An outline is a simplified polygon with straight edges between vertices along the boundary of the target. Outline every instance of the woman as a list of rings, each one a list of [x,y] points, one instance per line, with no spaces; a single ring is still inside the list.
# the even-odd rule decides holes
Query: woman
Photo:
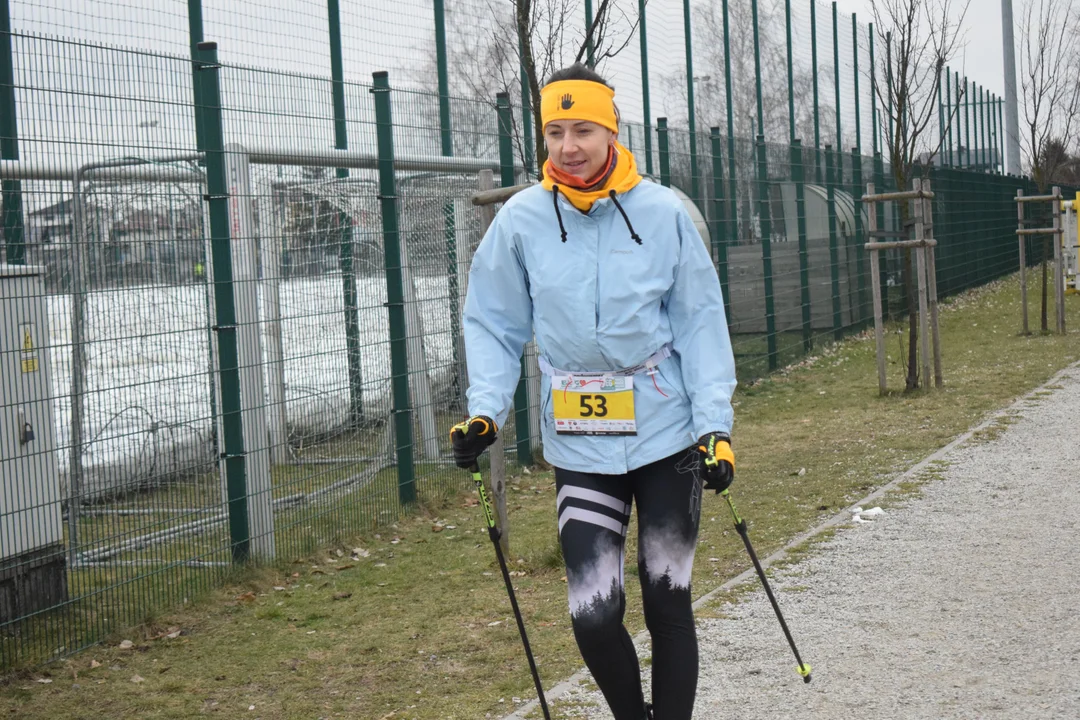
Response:
[[[619,143],[614,91],[596,72],[577,64],[554,74],[541,92],[541,112],[548,155],[542,183],[517,194],[503,206],[474,256],[463,322],[470,381],[468,400],[471,417],[451,430],[456,462],[468,468],[491,442],[507,416],[519,377],[522,347],[535,336],[540,355],[544,456],[555,469],[560,539],[566,564],[572,626],[582,655],[617,720],[653,717],[643,698],[639,663],[624,624],[623,561],[631,504],[636,501],[639,527],[639,570],[646,624],[652,637],[652,703],[660,720],[679,720],[691,717],[698,675],[698,656],[690,586],[703,486],[720,492],[730,484],[735,469],[729,436],[733,416],[730,400],[736,381],[720,286],[708,252],[681,200],[670,190],[640,178],[633,155]]]

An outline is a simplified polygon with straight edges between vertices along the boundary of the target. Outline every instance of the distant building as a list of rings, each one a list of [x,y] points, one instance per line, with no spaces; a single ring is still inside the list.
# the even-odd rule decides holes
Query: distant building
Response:
[[[30,213],[26,216],[25,227],[25,239],[28,244],[65,244],[71,241],[73,222],[73,201],[65,200],[55,204]]]

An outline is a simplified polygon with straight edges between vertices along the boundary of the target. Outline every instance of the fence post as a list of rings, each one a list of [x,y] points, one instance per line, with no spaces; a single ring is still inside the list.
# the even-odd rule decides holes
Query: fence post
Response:
[[[834,340],[839,341],[843,338],[842,310],[839,271],[839,256],[835,192],[834,157],[831,145],[826,144],[825,149],[827,201],[830,265]]]
[[[354,251],[351,219],[343,212],[338,211],[339,243],[339,267],[341,271],[349,385],[349,424],[354,427],[359,425],[363,420],[362,393],[363,383],[361,365],[358,308],[358,295],[354,264]],[[331,83],[334,119],[335,148],[341,150],[348,148],[341,39],[340,38],[339,0],[327,0],[331,70]],[[336,177],[340,179],[349,178],[349,170],[345,168],[336,168]]]
[[[872,155],[876,157],[880,148],[879,135],[880,137],[876,100],[877,102],[877,90],[876,67],[874,35],[874,27],[873,23],[868,23],[868,44],[870,67],[869,71],[870,85],[871,113],[871,137]]]
[[[987,150],[987,122],[988,118],[987,109],[987,101],[985,89],[981,84],[979,87],[979,120],[981,143],[982,147],[980,153],[982,161],[982,170],[985,174],[989,172],[989,156]]]
[[[934,203],[932,198],[927,197],[922,199],[925,225],[927,280],[927,289],[929,309],[933,358],[934,379],[935,387],[939,388],[943,387],[943,379],[940,347],[941,343],[939,323],[938,292],[936,274],[936,257],[934,207]],[[926,194],[931,194],[931,181],[923,179],[922,188]]]
[[[855,124],[856,131],[855,135],[857,154],[861,156],[861,119],[859,89],[859,58],[858,27],[857,16],[855,12],[851,14],[852,25],[853,69]],[[855,184],[856,190],[852,197],[860,197],[861,184]]]
[[[642,101],[644,124],[644,146],[646,174],[652,175],[653,171],[652,144],[652,137],[649,78],[646,20],[646,0],[638,0],[638,6],[640,53],[639,52],[642,84]]]
[[[696,112],[694,96],[694,82],[692,56],[691,0],[683,0],[685,56],[687,77],[688,122],[691,181],[690,195],[695,203],[701,202],[697,143],[696,120]]]
[[[835,112],[836,126],[836,147],[834,160],[836,164],[834,181],[839,186],[843,186],[843,161],[844,155],[843,148],[841,103],[839,44],[838,21],[838,9],[835,0],[831,4],[832,16],[834,63]]]
[[[444,0],[433,0],[434,23],[436,54],[438,90],[439,96],[439,119],[441,150],[443,156],[453,156],[453,148],[452,125],[450,106],[447,54],[446,45]]]
[[[796,128],[794,94],[793,67],[792,36],[791,0],[785,0],[786,69],[787,73],[788,107],[788,125],[789,132],[788,136],[789,144],[793,144],[796,139]]]
[[[225,473],[228,517],[233,562],[245,562],[250,556],[250,531],[247,500],[246,459],[243,431],[237,323],[235,309],[228,201],[228,186],[224,154],[217,47],[215,42],[201,42],[197,44],[196,72],[200,73],[201,105],[205,143],[207,185],[216,321],[220,383],[223,447],[222,457]]]
[[[267,426],[267,390],[264,378],[264,357],[260,327],[256,235],[248,156],[245,147],[231,143],[224,148],[229,200],[232,286],[235,315],[243,437],[246,459],[246,499],[250,530],[252,555],[262,560],[272,559],[275,553],[271,473],[271,452],[267,445],[269,439],[285,433],[281,418]],[[266,367],[271,384],[269,398],[283,402],[284,388],[274,382],[278,363]],[[267,312],[268,330],[276,324],[280,333],[280,317],[274,318]],[[283,404],[276,404],[271,407],[275,415],[284,409]],[[273,359],[273,347],[268,347],[267,359]],[[265,266],[264,273],[277,272]],[[265,305],[275,304],[268,296]]]
[[[204,225],[199,229],[203,241],[203,258],[206,271],[203,281],[207,314],[207,386],[211,418],[219,418],[217,379],[215,375],[215,368],[218,362],[214,337],[214,331],[210,329],[214,322],[213,291],[211,287],[212,259],[209,246],[208,216],[205,210],[199,216]],[[192,59],[192,79],[194,122],[197,150],[206,151],[205,136],[203,128],[203,105],[201,85],[201,73],[198,66],[199,53],[197,46],[203,39],[203,28],[201,0],[187,0],[188,11],[190,55]],[[212,444],[214,455],[219,456],[222,439],[220,426],[216,422],[212,432]]]
[[[916,289],[918,294],[919,330],[919,354],[921,362],[923,383],[924,388],[929,386],[931,370],[929,350],[930,338],[928,322],[928,308],[926,288],[926,275],[927,269],[925,244],[915,247],[917,280]],[[912,199],[912,213],[914,217],[914,240],[921,242],[925,241],[924,201],[920,195]],[[912,181],[912,189],[919,194],[922,190],[922,180],[917,178]]]
[[[811,37],[812,75],[813,110],[814,134],[814,160],[816,185],[822,184],[821,160],[820,121],[819,86],[819,72],[817,46],[816,0],[811,0],[810,5]]]
[[[965,141],[963,131],[962,103],[966,90],[961,90],[960,76],[958,71],[951,72],[953,90],[955,96],[951,106],[952,121],[955,125],[955,142],[950,140],[955,152],[952,164],[953,168],[962,169],[964,165],[964,155]]]
[[[19,156],[17,114],[13,68],[9,4],[8,0],[0,0],[0,158],[7,160],[17,160]],[[3,228],[6,264],[25,265],[25,247],[21,184],[21,180],[2,180]]]
[[[724,41],[725,94],[727,125],[728,180],[729,184],[728,201],[731,207],[727,217],[729,225],[727,238],[729,246],[734,247],[738,244],[738,192],[736,172],[733,102],[733,87],[730,50],[729,11],[728,0],[722,0]],[[733,320],[729,317],[729,323]]]
[[[779,366],[779,357],[778,353],[771,248],[772,227],[767,164],[767,151],[764,135],[759,133],[756,140],[757,154],[758,196],[758,209],[762,235],[761,241],[765,302],[768,361],[769,370],[774,372]]]
[[[883,287],[879,273],[879,251],[873,248],[870,252],[870,268],[875,335],[876,356],[879,382],[879,394],[885,395],[887,391],[886,360],[882,309],[882,293]],[[871,227],[877,227],[877,201],[872,200],[867,203],[868,216]],[[866,188],[866,195],[872,197],[875,193],[875,183],[869,183]]]
[[[953,126],[952,117],[953,113],[952,96],[952,86],[951,73],[950,69],[946,66],[944,74],[946,84],[945,105],[946,110],[943,115],[943,120],[945,120],[947,125],[947,129],[944,137],[945,141],[944,145],[946,152],[945,159],[942,164],[948,167],[953,167]]]
[[[794,139],[791,146],[793,180],[795,185],[796,203],[801,310],[803,350],[808,355],[812,348],[812,312],[809,274],[808,242],[806,221],[803,155],[801,139]]]
[[[666,117],[657,118],[658,149],[660,168],[660,182],[663,187],[671,187],[670,155],[668,130]]]
[[[194,104],[196,108],[195,117],[196,147],[201,149],[205,147],[204,141],[203,118],[198,110],[203,104],[200,84],[201,78],[198,68],[199,53],[197,45],[203,41],[203,26],[201,0],[187,0],[189,28],[189,40],[191,56],[193,61],[193,84],[192,84]]]
[[[1054,244],[1054,264],[1055,300],[1057,333],[1063,334],[1066,332],[1065,323],[1064,286],[1065,279],[1063,249],[1063,231],[1061,213],[1062,195],[1060,187],[1054,185],[1052,189],[1053,201],[1053,231],[1052,240]]]
[[[1028,316],[1027,271],[1026,250],[1026,235],[1018,234],[1021,303],[1022,309],[1022,335],[1030,335]],[[1025,229],[1023,189],[1017,189],[1017,198],[1018,230]]]
[[[942,85],[942,75],[939,73],[935,92],[937,97],[937,102],[939,133],[939,147],[938,154],[940,156],[945,147],[946,138],[945,123],[945,103]],[[940,167],[945,167],[946,163],[943,158],[940,162]]]
[[[966,156],[966,164],[969,169],[971,168],[971,118],[973,114],[971,104],[972,98],[967,97],[975,94],[975,84],[973,80],[969,86],[967,77],[963,78],[963,141],[968,146]],[[975,137],[978,137],[978,129],[976,126],[975,131]]]
[[[879,253],[877,265],[882,296],[882,306],[883,318],[888,319],[889,315],[887,273],[887,258],[882,258]],[[873,172],[874,186],[881,191],[885,190],[883,157],[879,150],[874,156],[874,168]],[[878,232],[884,231],[885,226],[885,212],[878,213],[875,204],[875,222],[871,224],[871,229]]]
[[[529,389],[528,384],[528,365],[526,353],[522,347],[520,379],[514,397],[514,411],[518,465],[527,466],[532,464],[531,446]],[[515,183],[512,119],[509,97],[506,93],[498,93],[497,98],[498,122],[499,122],[501,187],[512,187]]]
[[[720,131],[720,127],[712,127],[710,131],[712,170],[713,179],[712,188],[712,221],[710,225],[712,246],[725,307],[725,315],[729,324],[731,320],[727,250],[727,244],[725,236],[726,222],[722,149]]]
[[[375,100],[380,210],[382,218],[389,326],[393,406],[392,411],[397,464],[399,501],[405,506],[416,502],[415,470],[413,457],[412,414],[410,402],[407,333],[398,214],[398,202],[394,161],[393,127],[390,89],[387,71],[374,72],[372,92]]]
[[[489,448],[490,474],[490,484],[500,531],[499,542],[505,556],[509,555],[509,538],[510,530],[506,502],[506,461],[504,433],[498,433],[495,443]],[[480,232],[481,239],[494,221],[495,212],[493,203],[479,206]],[[478,174],[478,190],[482,191],[494,189],[493,171],[485,169]],[[467,290],[467,272],[463,272],[462,288]],[[471,255],[463,262],[471,266]]]
[[[444,237],[447,255],[448,307],[450,319],[452,365],[454,369],[451,379],[451,404],[455,405],[460,401],[462,390],[462,377],[459,370],[462,366],[459,352],[460,342],[460,297],[458,279],[458,262],[454,200],[448,200],[443,206],[443,217]],[[453,136],[450,103],[445,27],[445,0],[433,0],[439,104],[439,118],[441,153],[445,157],[453,157]],[[527,130],[523,135],[528,141],[529,135]]]
[[[998,157],[1001,162],[1001,168],[1000,175],[1005,175],[1005,137],[1004,139],[1005,130],[1004,121],[1001,117],[1001,106],[1004,105],[1004,100],[998,99]]]
[[[862,159],[858,148],[852,148],[852,166],[853,174],[852,195],[854,214],[854,233],[856,262],[858,313],[852,313],[853,318],[860,328],[865,326],[867,319],[865,256],[865,242],[862,212],[861,190],[863,186],[862,165]]]

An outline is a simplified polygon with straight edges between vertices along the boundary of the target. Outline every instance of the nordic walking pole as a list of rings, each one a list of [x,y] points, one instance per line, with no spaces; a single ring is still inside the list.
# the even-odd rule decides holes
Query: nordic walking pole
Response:
[[[520,610],[518,606],[505,560],[499,541],[501,535],[500,531],[496,525],[492,508],[488,498],[486,488],[481,476],[478,464],[474,463],[469,469],[478,490],[490,538],[493,544],[509,596],[512,607],[528,661],[545,720],[551,720],[542,685],[528,639]]]
[[[764,571],[749,540],[746,522],[740,517],[727,488],[720,493],[726,500],[733,516],[736,528],[743,541],[746,548],[790,646],[798,663],[797,671],[799,675],[803,677],[804,683],[811,683],[811,666],[802,661],[792,636],[769,584]]]

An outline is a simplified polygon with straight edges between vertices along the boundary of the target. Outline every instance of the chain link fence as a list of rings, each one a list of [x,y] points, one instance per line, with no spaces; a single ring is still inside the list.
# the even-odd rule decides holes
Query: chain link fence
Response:
[[[12,31],[20,127],[18,157],[3,159],[4,218],[21,212],[24,242],[5,246],[1,394],[4,493],[0,510],[0,666],[34,664],[67,655],[219,582],[238,559],[290,560],[460,491],[470,480],[450,463],[447,428],[464,414],[467,379],[459,327],[470,256],[480,241],[481,212],[469,198],[483,183],[524,182],[531,159],[522,136],[520,104],[500,132],[494,97],[451,96],[446,105],[453,125],[444,127],[439,96],[393,74],[358,83],[301,66],[302,73],[252,67],[223,42],[221,63],[203,46],[192,61],[183,47],[133,49]],[[880,157],[761,141],[700,124],[693,136],[673,113],[672,125],[625,122],[623,141],[653,168],[650,177],[679,190],[716,262],[725,293],[740,382],[752,381],[869,325],[868,218],[858,199],[866,183],[893,190]],[[957,169],[925,168],[934,181],[939,290],[944,297],[1013,271],[1018,263],[1013,196],[1027,181]],[[513,414],[504,435],[509,461],[541,456],[535,376],[522,384],[531,412]],[[900,254],[889,252],[884,273],[891,317],[906,313]],[[900,230],[901,214],[889,206],[879,213],[882,224]],[[55,12],[82,30],[91,15]]]

